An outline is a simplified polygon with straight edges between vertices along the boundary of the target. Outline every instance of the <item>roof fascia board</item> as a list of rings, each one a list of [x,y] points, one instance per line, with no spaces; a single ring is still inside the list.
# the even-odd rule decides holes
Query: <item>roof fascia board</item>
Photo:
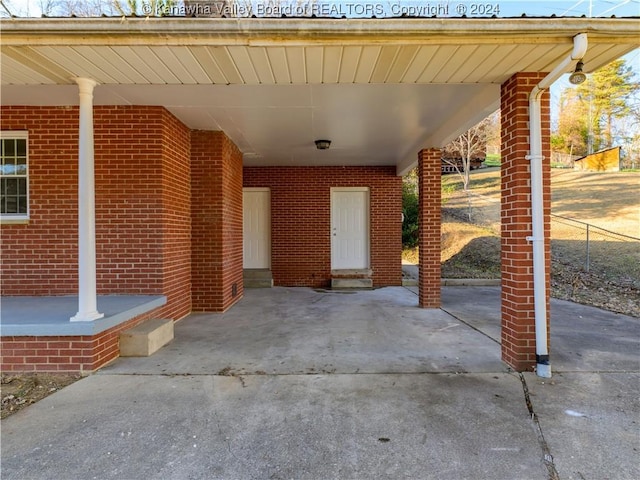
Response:
[[[143,43],[147,45],[233,45],[259,46],[282,45],[300,46],[338,43],[342,45],[367,43],[396,44],[436,44],[453,43],[457,44],[500,43],[546,43],[571,42],[576,32],[588,33],[591,42],[637,44],[640,18],[587,19],[581,18],[507,19],[256,19],[132,18],[117,18],[4,19],[0,23],[2,33],[0,45],[94,45],[108,43],[114,45]]]

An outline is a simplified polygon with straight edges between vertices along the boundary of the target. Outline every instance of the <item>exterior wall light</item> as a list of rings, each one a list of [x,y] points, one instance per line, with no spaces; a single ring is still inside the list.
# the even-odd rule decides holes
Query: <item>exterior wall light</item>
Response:
[[[316,139],[315,144],[318,150],[325,150],[330,148],[331,142],[330,140],[317,140]]]
[[[578,85],[582,83],[586,80],[586,76],[583,72],[583,62],[579,61],[576,65],[575,71],[571,74],[569,78],[569,82],[574,85]]]

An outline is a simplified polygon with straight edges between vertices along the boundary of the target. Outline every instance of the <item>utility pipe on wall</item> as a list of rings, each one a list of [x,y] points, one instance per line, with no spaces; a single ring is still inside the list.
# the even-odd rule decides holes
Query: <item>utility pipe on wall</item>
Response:
[[[578,61],[582,60],[586,53],[588,44],[587,34],[581,33],[572,38],[574,45],[572,53],[559,64],[542,80],[531,91],[529,101],[530,154],[526,158],[531,161],[530,171],[531,195],[532,236],[527,238],[533,245],[534,303],[537,375],[546,378],[551,378],[551,369],[549,361],[546,297],[546,262],[544,244],[543,175],[542,166],[543,157],[542,153],[541,100],[543,93],[563,74],[574,68]]]

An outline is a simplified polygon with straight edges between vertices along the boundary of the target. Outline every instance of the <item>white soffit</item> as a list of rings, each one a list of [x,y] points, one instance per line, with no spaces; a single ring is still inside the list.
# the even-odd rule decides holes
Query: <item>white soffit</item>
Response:
[[[449,84],[502,83],[516,72],[549,71],[570,49],[570,45],[526,44],[430,45],[381,46],[377,45],[286,47],[208,46],[3,46],[2,51],[2,66],[1,81],[3,85],[70,84],[73,77],[84,76],[92,78],[101,84],[161,84],[174,85],[219,84],[272,85],[352,83]],[[632,48],[628,45],[595,44],[590,46],[584,64],[590,71],[622,55]]]

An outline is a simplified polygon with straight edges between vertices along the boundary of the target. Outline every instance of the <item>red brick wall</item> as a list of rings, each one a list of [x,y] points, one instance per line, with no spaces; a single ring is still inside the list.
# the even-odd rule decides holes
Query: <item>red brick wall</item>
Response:
[[[189,214],[189,130],[162,107],[94,106],[95,149],[97,286],[99,294],[155,294],[164,292],[165,273],[179,277],[182,284],[190,267],[188,243],[190,233]],[[77,221],[78,109],[74,107],[11,107],[2,107],[1,130],[29,130],[29,146],[30,221],[25,225],[3,225],[1,234],[3,249],[2,262],[2,295],[56,295],[77,293]],[[176,269],[176,261],[182,266]]]
[[[517,73],[501,86],[502,140],[501,178],[502,202],[501,209],[502,235],[501,245],[502,255],[502,359],[518,371],[528,370],[536,364],[535,347],[535,325],[533,287],[533,267],[532,244],[525,238],[532,234],[530,199],[530,162],[524,158],[530,153],[529,138],[529,92],[547,74],[541,73]],[[541,101],[542,113],[543,181],[546,264],[547,313],[549,313],[550,267],[550,119],[549,93],[545,93]]]
[[[192,294],[194,311],[224,311],[241,298],[243,293],[242,270],[242,154],[229,138],[222,132],[202,131],[193,131],[191,134],[192,194]]]
[[[162,154],[162,195],[161,199],[162,211],[162,239],[163,251],[162,274],[162,291],[167,297],[167,305],[161,309],[161,318],[179,319],[191,313],[191,146],[190,130],[170,113],[163,109]]]
[[[402,209],[401,188],[401,177],[396,176],[395,167],[244,167],[244,187],[269,187],[271,191],[271,206],[272,272],[275,285],[290,286],[329,287],[331,278],[330,198],[330,187],[370,187],[370,252],[374,286],[401,285],[401,213]]]
[[[78,109],[74,107],[34,107],[13,106],[0,109],[0,130],[29,130],[29,157],[30,221],[28,225],[2,225],[0,229],[2,272],[0,280],[0,295],[57,295],[77,292],[77,202],[78,194],[77,181],[78,147]]]
[[[441,304],[441,151],[437,149],[421,150],[418,155],[419,214],[419,250],[420,254],[419,275],[419,306],[425,308],[439,308]]]
[[[163,112],[162,107],[140,107],[115,106],[111,107],[94,107],[95,174],[96,182],[96,254],[98,294],[153,294],[162,292],[162,266],[163,228],[162,224]],[[70,293],[76,293],[75,287]]]

